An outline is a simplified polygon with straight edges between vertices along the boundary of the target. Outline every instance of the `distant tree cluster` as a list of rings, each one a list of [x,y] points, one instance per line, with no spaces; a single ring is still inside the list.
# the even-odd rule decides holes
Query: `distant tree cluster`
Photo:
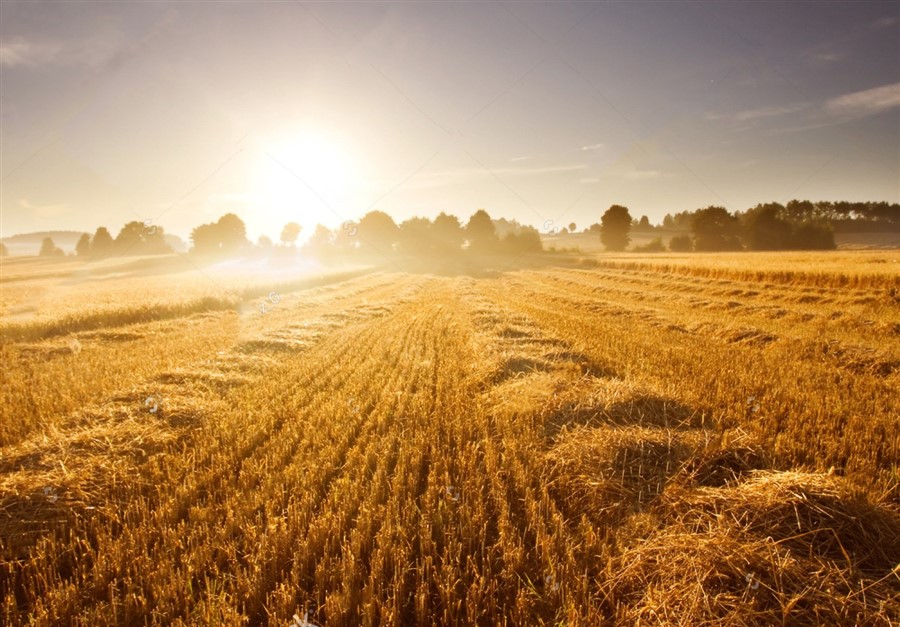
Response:
[[[162,254],[172,252],[171,247],[166,243],[163,229],[140,221],[133,221],[124,225],[117,236],[113,238],[106,227],[98,227],[93,236],[87,233],[82,234],[76,244],[75,251],[77,256],[85,258],[102,258],[113,256]],[[39,256],[46,257],[65,256],[64,251],[57,247],[51,237],[45,237],[42,241]]]
[[[817,202],[793,200],[785,205],[777,203],[763,203],[743,212],[729,212],[725,207],[713,206],[666,215],[661,225],[655,226],[643,215],[640,220],[633,219],[625,206],[613,205],[603,215],[600,222],[587,228],[584,233],[597,233],[608,251],[622,251],[629,245],[631,232],[656,233],[674,233],[669,242],[669,250],[676,252],[697,251],[782,250],[824,250],[836,248],[834,232],[889,230],[900,230],[900,205],[883,202]],[[661,236],[633,250],[641,252],[656,252],[666,249]]]
[[[357,222],[347,222],[333,232],[320,224],[305,247],[307,251],[316,256],[325,257],[336,254],[353,254],[365,257],[391,255],[424,256],[454,255],[465,252],[482,255],[515,255],[543,251],[540,236],[536,229],[508,220],[493,220],[485,210],[480,209],[473,214],[464,226],[456,216],[442,212],[433,221],[423,217],[413,217],[397,225],[391,216],[382,211],[370,211]]]
[[[665,215],[661,225],[662,230],[690,233],[691,248],[697,250],[810,250],[835,248],[834,233],[892,230],[900,230],[900,204],[883,202],[867,202],[791,200],[785,205],[773,202],[760,204],[746,211],[732,214],[722,207],[711,207]],[[686,242],[682,236],[677,245],[683,249]]]

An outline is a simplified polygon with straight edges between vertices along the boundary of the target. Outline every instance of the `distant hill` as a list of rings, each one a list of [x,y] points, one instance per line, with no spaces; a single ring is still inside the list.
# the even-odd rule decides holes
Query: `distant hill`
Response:
[[[37,255],[40,249],[41,241],[46,237],[52,238],[56,246],[68,253],[74,252],[77,241],[85,233],[76,231],[47,231],[21,234],[5,237],[1,240],[7,247],[10,255],[16,256],[21,255]]]

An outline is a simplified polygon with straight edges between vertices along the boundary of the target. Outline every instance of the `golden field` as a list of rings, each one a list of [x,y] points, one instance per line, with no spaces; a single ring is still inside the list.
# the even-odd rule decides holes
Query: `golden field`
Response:
[[[512,267],[431,273],[401,261],[380,268],[186,267],[183,259],[83,262],[4,261],[2,277],[2,397],[0,429],[0,622],[13,625],[275,624],[356,625],[891,625],[900,617],[900,252],[842,251],[830,253],[701,255],[542,255]]]

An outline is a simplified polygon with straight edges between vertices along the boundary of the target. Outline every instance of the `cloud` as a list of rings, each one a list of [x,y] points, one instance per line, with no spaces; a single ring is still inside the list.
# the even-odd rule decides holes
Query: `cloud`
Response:
[[[629,170],[622,173],[622,176],[627,179],[634,180],[648,180],[664,178],[671,176],[658,170]]]
[[[823,109],[829,114],[842,117],[863,117],[877,114],[900,106],[900,82],[839,96],[826,101]]]
[[[602,143],[594,143],[596,144],[586,145],[581,147],[582,152],[583,151],[592,151],[599,150],[605,147],[606,146]]]
[[[708,114],[706,118],[712,120],[727,119],[742,122],[766,118],[786,115],[800,111],[809,108],[809,105],[805,103],[796,103],[788,105],[767,106],[743,110],[732,113]]]
[[[804,124],[788,128],[773,129],[773,132],[794,132],[814,129],[841,123],[845,121],[878,114],[895,108],[900,107],[900,82],[830,98],[819,106],[806,103],[796,103],[787,105],[762,107],[724,114],[708,114],[705,118],[713,120],[726,119],[743,122],[784,116],[803,111],[808,113]]]
[[[796,104],[777,106],[770,106],[747,110],[736,113],[733,117],[739,121],[744,121],[762,118],[787,115],[808,108],[808,105],[804,103],[798,103]]]
[[[57,58],[61,46],[54,44],[39,44],[27,41],[21,38],[16,38],[10,41],[0,44],[0,66],[5,67],[31,66],[44,64],[52,61]]]
[[[823,51],[814,53],[809,55],[809,59],[816,64],[826,64],[836,62],[846,57],[845,53],[835,51]]]
[[[54,204],[39,204],[30,202],[26,197],[19,200],[19,205],[23,208],[33,213],[35,216],[43,218],[51,218],[61,216],[71,212],[72,208],[68,205],[64,203]]]
[[[888,28],[896,24],[900,23],[900,18],[888,16],[875,20],[871,24],[871,28],[875,29],[879,29]]]
[[[510,162],[519,162],[529,160],[533,158],[530,156],[518,156],[520,157],[515,157],[510,159]]]

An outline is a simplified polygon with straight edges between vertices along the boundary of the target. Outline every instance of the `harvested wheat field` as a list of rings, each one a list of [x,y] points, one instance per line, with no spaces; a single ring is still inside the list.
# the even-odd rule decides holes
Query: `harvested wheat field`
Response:
[[[154,274],[153,266],[19,260],[4,263],[0,444],[0,622],[11,625],[888,625],[900,622],[900,271],[896,252],[846,252],[796,255],[552,256],[480,272],[409,272],[400,265],[300,273],[173,268]]]

